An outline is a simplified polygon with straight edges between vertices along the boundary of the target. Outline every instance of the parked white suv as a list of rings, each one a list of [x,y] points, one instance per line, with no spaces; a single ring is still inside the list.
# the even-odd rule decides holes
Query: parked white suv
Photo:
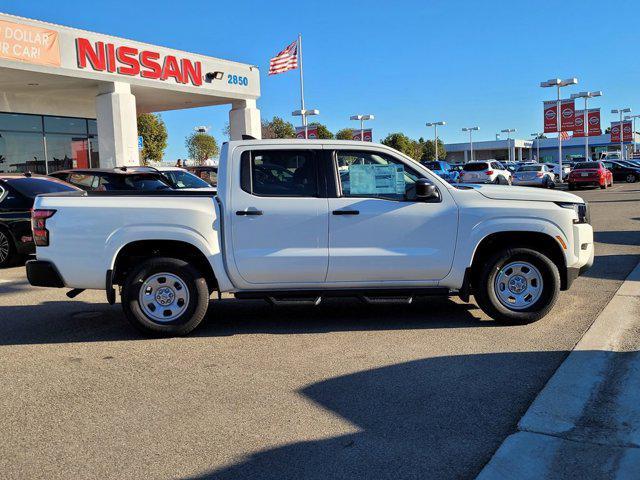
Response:
[[[409,301],[416,296],[455,295],[468,302],[471,294],[479,306],[497,321],[521,323],[537,320],[549,312],[562,290],[593,263],[594,246],[587,205],[579,196],[557,191],[486,185],[451,185],[420,164],[387,146],[365,142],[323,140],[249,140],[224,143],[221,154],[217,195],[207,191],[166,190],[149,192],[83,192],[36,197],[32,220],[37,259],[26,263],[31,285],[72,288],[71,297],[86,289],[105,289],[108,301],[114,304],[118,285],[125,315],[134,325],[149,332],[178,336],[192,331],[205,317],[212,292],[228,292],[239,298],[265,299],[274,304],[294,302],[315,305],[325,297],[352,296],[371,303]]]
[[[493,160],[487,161],[479,161],[469,162],[464,165],[459,177],[459,183],[479,183],[484,184],[489,183],[507,185],[511,183],[511,172],[502,164],[499,161]]]

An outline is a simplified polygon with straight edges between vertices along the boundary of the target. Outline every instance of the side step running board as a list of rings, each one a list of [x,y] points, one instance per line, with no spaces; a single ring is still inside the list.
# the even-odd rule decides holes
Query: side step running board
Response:
[[[364,302],[368,304],[412,304],[414,296],[360,296],[359,298]]]
[[[306,297],[292,297],[294,298],[268,296],[264,299],[274,306],[280,305],[281,306],[286,306],[299,305],[316,306],[320,304],[322,300],[322,296],[304,298]]]

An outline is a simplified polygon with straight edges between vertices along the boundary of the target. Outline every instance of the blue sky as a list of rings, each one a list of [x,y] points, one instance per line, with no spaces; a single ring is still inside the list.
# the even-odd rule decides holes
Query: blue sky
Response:
[[[262,96],[258,104],[264,119],[277,115],[293,121],[290,112],[300,107],[297,71],[268,77],[268,59],[294,40],[299,31],[303,33],[307,107],[321,109],[320,120],[334,131],[355,124],[347,119],[354,113],[374,113],[377,119],[371,123],[376,141],[390,132],[401,131],[413,137],[433,135],[425,126],[426,121],[445,120],[448,125],[439,132],[445,142],[465,141],[462,126],[480,125],[476,139],[495,139],[495,133],[504,128],[516,128],[518,137],[529,138],[529,134],[542,128],[542,100],[553,98],[553,91],[537,87],[542,79],[577,76],[580,85],[565,89],[566,94],[586,89],[604,91],[604,97],[592,101],[590,106],[603,108],[603,124],[611,120],[610,108],[629,106],[640,113],[640,70],[637,20],[640,13],[640,2],[621,0],[613,2],[589,1],[377,1],[359,2],[337,1],[232,1],[185,2],[150,0],[74,1],[4,0],[0,9],[5,12],[260,66]],[[210,125],[219,142],[225,139],[221,131],[228,119],[228,107],[212,107],[162,113],[169,130],[168,160],[185,156],[184,139],[196,125]]]

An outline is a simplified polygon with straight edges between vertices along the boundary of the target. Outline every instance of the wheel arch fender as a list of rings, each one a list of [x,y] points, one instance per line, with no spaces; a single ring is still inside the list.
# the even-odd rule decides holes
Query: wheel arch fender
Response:
[[[230,289],[231,283],[226,273],[217,232],[214,232],[214,238],[208,239],[194,229],[178,226],[156,225],[138,225],[124,227],[113,232],[107,239],[105,243],[105,257],[107,261],[104,271],[112,271],[115,284],[118,280],[121,272],[117,271],[118,260],[127,249],[135,248],[147,250],[150,255],[155,245],[162,249],[163,255],[167,255],[167,249],[175,252],[174,256],[178,258],[189,252],[198,253],[204,258],[215,280],[217,286],[221,291]],[[180,249],[181,244],[185,247]]]

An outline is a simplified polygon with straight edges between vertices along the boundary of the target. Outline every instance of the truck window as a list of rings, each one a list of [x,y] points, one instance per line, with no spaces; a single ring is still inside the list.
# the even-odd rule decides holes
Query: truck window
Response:
[[[379,152],[337,151],[337,163],[343,197],[356,197],[381,198],[393,200],[415,200],[415,181],[420,177],[416,172],[411,170],[402,162]]]
[[[316,154],[309,150],[256,150],[243,152],[241,159],[241,187],[245,192],[260,196],[311,197],[318,197],[318,179]]]

